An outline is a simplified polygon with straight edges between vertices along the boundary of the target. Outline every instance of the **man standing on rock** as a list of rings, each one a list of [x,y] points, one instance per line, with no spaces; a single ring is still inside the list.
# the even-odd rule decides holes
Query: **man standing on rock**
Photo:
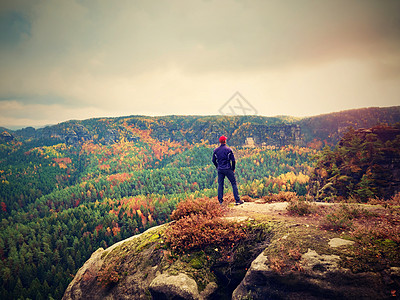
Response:
[[[223,198],[224,182],[225,176],[228,178],[232,186],[234,196],[236,205],[239,205],[243,203],[240,199],[238,192],[236,180],[234,172],[235,172],[235,158],[232,149],[226,145],[226,137],[224,136],[219,137],[220,146],[214,149],[212,161],[217,169],[218,171],[218,199],[221,205],[223,202]]]

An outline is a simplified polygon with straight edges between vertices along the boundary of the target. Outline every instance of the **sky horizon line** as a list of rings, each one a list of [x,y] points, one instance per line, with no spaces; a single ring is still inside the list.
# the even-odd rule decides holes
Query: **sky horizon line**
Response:
[[[10,127],[4,126],[0,124],[0,127],[8,130],[15,131],[31,127],[35,129],[35,130],[43,128],[73,121],[77,121],[79,122],[88,120],[93,119],[114,119],[118,118],[141,117],[155,117],[153,118],[162,117],[167,117],[171,116],[182,117],[216,117],[220,116],[231,117],[235,117],[250,116],[266,118],[285,118],[283,117],[298,119],[298,120],[315,117],[345,112],[357,110],[372,109],[381,109],[400,108],[400,105],[395,105],[391,106],[375,106],[363,107],[348,109],[341,110],[337,111],[325,112],[324,113],[311,115],[298,117],[299,116],[285,115],[272,115],[272,116],[253,114],[255,115],[233,115],[211,114],[174,114],[156,115],[134,114],[114,116],[97,116],[79,119],[72,118],[56,123],[51,123],[43,125],[37,126],[30,126],[32,125],[24,126],[14,126]]]

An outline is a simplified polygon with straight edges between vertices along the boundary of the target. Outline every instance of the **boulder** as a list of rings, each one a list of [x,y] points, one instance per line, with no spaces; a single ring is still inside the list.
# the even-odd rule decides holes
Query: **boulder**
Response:
[[[328,243],[330,247],[334,248],[344,246],[352,245],[356,242],[352,241],[339,238],[333,238],[331,239],[330,239],[329,243]]]
[[[194,279],[191,278],[185,274],[181,273],[174,276],[175,275],[162,274],[156,277],[150,284],[149,289],[153,299],[171,299],[194,300],[200,299],[197,285]]]
[[[149,286],[149,290],[151,294],[153,299],[197,299],[201,300],[205,299],[209,299],[212,294],[217,290],[218,286],[215,282],[210,282],[201,293],[199,293],[197,284],[194,280],[185,274],[181,273],[177,275],[160,274],[151,282]]]
[[[353,273],[346,269],[340,267],[340,257],[336,255],[330,255],[318,254],[315,250],[309,249],[308,252],[303,254],[300,261],[303,268],[302,271],[295,271],[284,273],[278,273],[272,270],[268,264],[268,257],[261,253],[252,263],[243,280],[235,290],[232,295],[232,299],[238,300],[246,297],[254,300],[261,299],[361,299],[384,299],[390,295],[390,290],[386,291],[382,288],[385,284],[381,274],[369,272],[359,273]]]

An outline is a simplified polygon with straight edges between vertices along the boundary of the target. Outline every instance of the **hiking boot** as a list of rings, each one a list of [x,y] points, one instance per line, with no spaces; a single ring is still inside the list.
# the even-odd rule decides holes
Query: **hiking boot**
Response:
[[[235,204],[236,205],[240,205],[244,203],[243,201],[239,200],[240,201],[236,201]]]
[[[223,200],[219,200],[219,203],[222,207],[223,203]]]

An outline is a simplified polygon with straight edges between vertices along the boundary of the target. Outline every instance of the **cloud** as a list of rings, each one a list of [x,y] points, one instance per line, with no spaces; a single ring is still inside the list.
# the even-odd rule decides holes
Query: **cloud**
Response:
[[[7,124],[7,127],[11,129],[16,129],[31,126],[40,127],[52,124],[54,124],[71,119],[84,119],[91,118],[94,116],[99,116],[107,114],[107,112],[96,107],[74,108],[65,106],[58,104],[26,104],[13,100],[9,101],[3,101],[1,104],[2,112],[0,115],[0,124]],[[70,118],[72,114],[74,117]]]
[[[285,114],[284,108],[291,114],[304,115],[307,111],[324,112],[341,109],[340,102],[357,107],[369,105],[392,105],[397,98],[400,75],[400,0],[331,1],[263,1],[231,0],[209,1],[189,1],[177,0],[152,2],[146,1],[96,1],[82,0],[70,1],[19,0],[0,3],[0,41],[7,42],[0,49],[0,106],[6,101],[14,101],[22,105],[14,110],[22,117],[30,105],[57,105],[68,108],[64,118],[74,118],[75,114],[83,115],[82,110],[97,107],[97,113],[103,112],[107,115],[124,114],[217,114],[216,103],[225,101],[237,90],[262,106],[261,99],[276,98],[286,105],[257,109],[264,114]],[[291,110],[298,103],[307,103],[314,108],[306,111],[301,107]]]
[[[167,68],[171,65],[177,65],[191,72],[212,72],[218,70],[236,70],[272,67],[301,63],[311,63],[334,60],[339,57],[372,56],[377,53],[398,54],[400,30],[399,1],[363,1],[362,5],[357,1],[181,1],[174,0],[154,3],[139,1],[119,1],[118,5],[109,1],[42,1],[24,14],[30,15],[32,26],[31,39],[25,43],[24,63],[40,60],[42,67],[62,67],[65,72],[71,71],[66,64],[77,71],[136,75],[151,68]],[[97,64],[90,60],[97,56]]]
[[[16,45],[26,36],[30,36],[30,24],[28,20],[21,14],[14,11],[10,11],[0,16],[0,47],[4,48]]]

